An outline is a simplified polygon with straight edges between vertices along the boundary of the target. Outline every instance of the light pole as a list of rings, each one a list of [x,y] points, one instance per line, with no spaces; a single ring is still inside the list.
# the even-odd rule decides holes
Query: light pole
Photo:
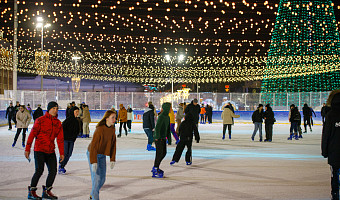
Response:
[[[43,40],[44,28],[47,28],[51,26],[52,25],[48,23],[46,24],[43,23],[43,19],[42,17],[38,17],[37,19],[37,23],[38,22],[36,26],[37,28],[41,28],[41,57],[42,61],[40,62],[44,62],[43,53]],[[41,74],[41,91],[43,91],[43,74]]]
[[[174,60],[174,59],[171,58],[170,55],[165,55],[165,59],[169,62],[171,70],[171,79],[172,85],[171,100],[171,104],[174,109],[173,102],[173,73],[172,64]],[[182,61],[183,59],[184,61],[184,55],[180,55],[179,54],[177,63],[174,64],[178,65],[176,64]]]

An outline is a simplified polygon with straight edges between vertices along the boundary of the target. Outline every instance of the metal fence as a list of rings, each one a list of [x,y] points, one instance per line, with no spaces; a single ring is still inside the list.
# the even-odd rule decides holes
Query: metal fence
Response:
[[[124,106],[131,105],[134,110],[143,110],[146,106],[148,101],[152,101],[156,108],[159,109],[162,102],[167,101],[171,102],[171,93],[116,92],[79,92],[77,93],[64,91],[16,91],[6,90],[0,101],[0,109],[5,110],[9,104],[10,101],[16,100],[25,105],[29,104],[34,110],[40,103],[45,110],[49,101],[57,101],[60,106],[60,109],[66,109],[67,103],[74,101],[78,104],[84,102],[89,105],[89,108],[93,110],[105,110],[110,109],[113,107],[118,108],[119,104],[124,104]],[[173,95],[174,108],[176,109],[178,104],[182,102],[191,102],[191,100],[195,98],[200,99],[200,104],[210,104],[213,108],[213,110],[222,110],[226,103],[231,102],[234,106],[236,110],[243,111],[254,111],[259,103],[265,104],[270,103],[274,110],[281,111],[289,110],[289,105],[294,104],[301,108],[305,102],[306,103],[315,110],[320,110],[323,103],[325,103],[330,92],[302,92],[300,93],[190,93],[186,94],[182,93],[177,93]]]

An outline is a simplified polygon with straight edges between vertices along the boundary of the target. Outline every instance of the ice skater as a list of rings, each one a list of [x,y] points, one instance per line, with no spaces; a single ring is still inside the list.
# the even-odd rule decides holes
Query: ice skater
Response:
[[[31,120],[31,116],[29,112],[26,110],[24,105],[20,105],[19,110],[16,114],[17,127],[17,131],[12,146],[13,148],[15,146],[18,138],[21,132],[22,131],[23,131],[22,138],[22,147],[25,148],[25,144],[26,132],[28,129],[29,124]]]
[[[331,180],[331,194],[333,200],[339,200],[339,179],[340,157],[340,114],[339,116],[340,110],[340,90],[335,90],[330,93],[327,102],[327,106],[330,106],[330,110],[326,116],[325,121],[322,132],[322,141],[321,145],[322,155],[324,158],[328,158],[328,163],[331,167],[331,173],[332,171]]]
[[[64,157],[63,161],[60,161],[60,164],[58,169],[58,173],[61,174],[65,174],[66,172],[65,166],[66,166],[72,154],[74,148],[74,144],[77,138],[78,134],[80,130],[79,126],[79,122],[77,119],[77,117],[79,113],[79,108],[76,106],[72,107],[69,111],[70,112],[69,117],[64,120],[62,124],[63,128],[64,140]]]
[[[179,138],[175,130],[175,116],[172,106],[171,106],[169,114],[170,120],[170,129],[174,138],[175,138],[176,142],[177,145],[179,141]]]
[[[92,140],[88,147],[87,155],[91,176],[92,184],[92,188],[89,200],[90,199],[99,200],[99,191],[105,182],[106,176],[106,156],[110,156],[110,168],[113,169],[115,165],[116,159],[116,140],[115,129],[114,125],[116,120],[116,114],[113,110],[109,110],[105,112],[103,117],[99,122],[96,127]]]
[[[121,137],[122,129],[122,125],[124,128],[126,137],[128,135],[127,128],[126,129],[127,121],[127,111],[123,105],[124,104],[119,104],[120,108],[118,112],[118,120],[120,123],[119,133],[117,137]]]
[[[239,118],[240,116],[241,115],[237,115],[231,110],[230,105],[227,105],[224,109],[221,115],[221,117],[223,121],[223,133],[222,140],[226,139],[225,138],[226,129],[228,128],[229,139],[231,139],[231,128],[234,123],[233,117],[234,118]]]
[[[185,146],[187,147],[187,150],[185,158],[186,162],[186,165],[191,165],[192,163],[192,145],[193,135],[195,135],[195,139],[198,144],[200,140],[200,138],[199,133],[195,123],[194,123],[192,114],[188,112],[185,116],[185,119],[181,124],[179,128],[179,132],[180,140],[176,147],[172,160],[169,165],[172,165],[179,161]]]
[[[291,110],[289,114],[289,120],[291,123],[290,132],[290,136],[286,139],[288,140],[292,140],[293,136],[295,140],[297,140],[299,139],[298,132],[301,121],[301,116],[300,112],[299,112],[297,107],[293,104],[290,106]],[[301,136],[302,138],[302,135]]]
[[[168,137],[168,141],[170,145],[171,143],[170,122],[169,113],[171,105],[171,104],[167,102],[163,103],[161,113],[158,117],[154,133],[154,139],[156,146],[156,154],[155,158],[154,165],[151,171],[153,173],[152,177],[157,178],[163,178],[164,176],[164,171],[159,168],[160,164],[166,155],[167,151],[167,149],[166,142]]]
[[[310,107],[309,108],[307,104],[304,104],[303,110],[304,126],[304,132],[302,133],[307,133],[307,126],[309,126],[310,130],[311,133],[312,131],[311,123],[312,117],[312,111]]]
[[[253,112],[252,116],[252,120],[254,124],[254,130],[251,138],[253,142],[254,140],[254,138],[256,134],[257,130],[259,130],[259,137],[260,137],[259,141],[262,142],[262,130],[263,114],[263,105],[261,104],[259,104],[258,109]]]
[[[13,121],[16,125],[16,119],[15,112],[16,114],[15,109],[11,101],[9,107],[7,107],[5,119],[6,118],[8,119],[8,123],[9,127],[8,130],[11,130],[12,128],[12,123],[11,123],[13,119]]]
[[[156,148],[152,146],[153,140],[153,134],[155,126],[154,115],[154,106],[151,104],[148,105],[150,106],[146,108],[143,115],[143,127],[144,131],[146,134],[148,138],[148,142],[146,150],[151,151],[155,151],[156,149]]]
[[[133,112],[133,111],[130,105],[128,105],[127,114],[127,122],[128,132],[131,132],[132,125],[133,115],[134,117]]]
[[[28,199],[59,199],[51,191],[56,176],[57,170],[57,158],[55,152],[55,142],[56,137],[60,156],[60,162],[64,161],[64,141],[62,125],[60,121],[57,117],[58,109],[58,104],[52,101],[48,103],[47,111],[43,117],[37,118],[35,122],[28,138],[26,147],[25,152],[25,156],[30,162],[30,152],[33,141],[35,138],[34,150],[35,172],[31,180],[31,184],[28,187]],[[46,181],[46,186],[42,186],[43,190],[42,197],[39,197],[36,193],[38,181],[43,173],[44,169],[44,164],[46,164],[48,169],[48,175]]]
[[[265,142],[272,142],[273,129],[273,125],[276,120],[275,121],[274,113],[271,107],[270,108],[270,104],[267,104],[265,107],[264,117],[265,121],[265,129],[266,137],[264,141]]]

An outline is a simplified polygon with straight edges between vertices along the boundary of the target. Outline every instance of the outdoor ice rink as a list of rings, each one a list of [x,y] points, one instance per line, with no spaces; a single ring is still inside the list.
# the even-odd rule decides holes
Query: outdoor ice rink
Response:
[[[274,124],[273,143],[258,142],[258,136],[253,143],[250,138],[253,130],[253,124],[237,122],[233,127],[232,140],[222,140],[222,123],[199,125],[201,140],[199,144],[193,143],[193,166],[186,166],[183,153],[181,160],[173,166],[169,165],[175,148],[174,144],[168,147],[167,157],[163,161],[160,168],[164,170],[166,178],[160,179],[152,178],[150,170],[153,166],[155,152],[146,151],[147,138],[143,131],[141,123],[133,123],[132,131],[127,137],[123,135],[117,142],[117,160],[115,168],[111,170],[108,166],[106,181],[100,192],[101,200],[122,199],[208,199],[212,200],[221,199],[239,200],[244,199],[258,200],[289,199],[313,200],[330,199],[330,170],[326,160],[321,156],[320,149],[322,125],[314,125],[312,133],[304,134],[304,138],[300,140],[287,141],[289,130],[289,124]],[[21,146],[21,135],[15,148],[11,147],[16,130],[8,131],[6,126],[0,128],[0,199],[27,199],[27,189],[34,171],[34,159],[29,163],[24,157],[24,150]],[[90,194],[91,186],[89,167],[85,152],[92,138],[87,139],[77,139],[72,157],[66,167],[66,175],[57,175],[52,191],[61,199],[72,199],[87,200]],[[45,184],[47,167],[38,184],[38,195],[42,192],[41,185]],[[96,123],[91,123],[91,137],[95,128]]]

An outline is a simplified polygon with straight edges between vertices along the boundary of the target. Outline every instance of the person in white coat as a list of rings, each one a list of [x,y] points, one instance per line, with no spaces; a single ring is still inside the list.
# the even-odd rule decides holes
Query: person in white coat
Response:
[[[26,132],[28,128],[29,124],[31,120],[31,116],[29,112],[26,110],[24,105],[20,105],[19,110],[16,114],[17,128],[17,132],[15,136],[14,141],[12,145],[12,147],[14,147],[21,132],[21,130],[23,130],[22,141],[22,146],[25,147],[25,144]]]
[[[239,115],[234,114],[229,105],[227,105],[224,109],[221,115],[221,117],[223,121],[223,136],[222,138],[224,141],[225,137],[225,133],[227,128],[228,128],[229,138],[230,140],[231,138],[231,127],[234,123],[233,117],[234,118],[238,118],[241,116]]]

